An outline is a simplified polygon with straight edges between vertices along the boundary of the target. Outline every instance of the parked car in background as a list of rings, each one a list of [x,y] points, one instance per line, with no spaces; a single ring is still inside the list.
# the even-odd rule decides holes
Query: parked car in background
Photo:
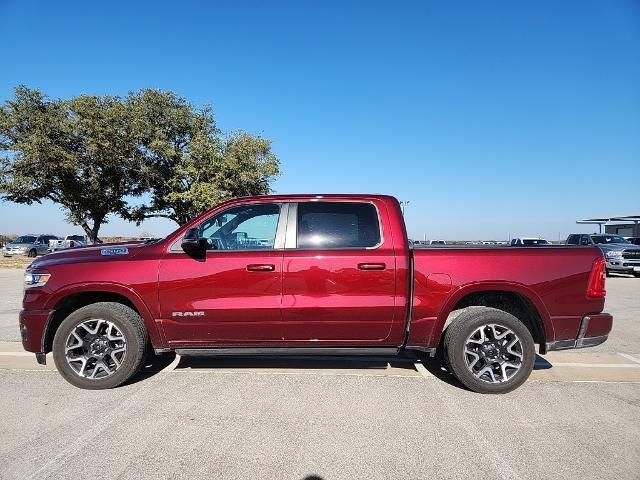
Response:
[[[608,276],[611,272],[632,274],[637,277],[640,277],[640,248],[619,235],[609,234],[572,234],[567,237],[566,245],[598,246],[601,249],[605,257],[607,274]]]
[[[429,240],[429,245],[446,245],[446,242],[443,240]]]
[[[49,242],[49,251],[52,252],[72,248],[83,246],[87,245],[87,237],[82,235],[68,235],[63,239],[51,239]]]
[[[545,239],[530,237],[522,237],[520,238],[513,238],[510,243],[511,246],[536,246],[551,245],[551,243]]]
[[[23,235],[8,243],[2,249],[3,256],[8,257],[18,255],[22,255],[30,257],[35,257],[39,255],[47,254],[49,250],[49,241],[57,239],[56,235],[46,234],[26,234],[28,235]]]

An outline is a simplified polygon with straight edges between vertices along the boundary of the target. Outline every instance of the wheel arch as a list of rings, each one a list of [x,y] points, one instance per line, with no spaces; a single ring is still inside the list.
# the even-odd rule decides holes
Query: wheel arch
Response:
[[[438,345],[441,340],[444,329],[451,314],[458,310],[471,306],[485,306],[499,309],[512,314],[526,325],[532,334],[534,341],[540,345],[540,349],[544,350],[548,338],[554,338],[554,331],[550,316],[541,298],[530,288],[521,284],[502,282],[483,282],[464,286],[455,291],[444,305],[437,318],[434,343]]]
[[[138,313],[143,320],[153,347],[163,345],[164,341],[151,312],[144,301],[129,287],[114,283],[97,283],[95,284],[83,284],[71,285],[60,291],[50,299],[47,306],[52,312],[47,322],[42,338],[42,351],[46,353],[51,351],[55,333],[62,322],[69,314],[84,306],[99,302],[115,302],[128,306]]]

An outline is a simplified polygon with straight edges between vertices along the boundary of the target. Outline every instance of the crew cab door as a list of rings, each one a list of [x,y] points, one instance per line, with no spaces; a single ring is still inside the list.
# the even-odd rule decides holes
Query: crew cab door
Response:
[[[290,205],[283,268],[283,289],[282,312],[287,344],[314,346],[321,344],[350,345],[384,343],[389,336],[395,314],[395,259],[390,232],[384,232],[381,218],[386,218],[385,205],[372,202],[306,201]]]
[[[179,239],[161,261],[159,275],[159,299],[163,331],[171,346],[209,346],[227,344],[281,343],[284,338],[280,308],[284,235],[287,205],[275,203],[254,203],[235,206],[213,215],[198,226],[201,241],[206,244],[206,252],[198,258],[182,251]]]

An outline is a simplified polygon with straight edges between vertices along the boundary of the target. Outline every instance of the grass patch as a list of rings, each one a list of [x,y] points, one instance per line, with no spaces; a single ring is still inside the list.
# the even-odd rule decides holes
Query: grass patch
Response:
[[[22,256],[8,257],[0,256],[0,268],[5,268],[24,269],[35,259],[31,258]]]

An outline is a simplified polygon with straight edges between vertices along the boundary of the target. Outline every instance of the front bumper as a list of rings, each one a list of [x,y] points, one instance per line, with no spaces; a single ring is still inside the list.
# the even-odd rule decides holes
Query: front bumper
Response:
[[[8,250],[4,248],[2,250],[2,255],[6,257],[20,256],[24,256],[27,255],[28,250]]]
[[[19,316],[19,324],[23,347],[26,351],[36,353],[45,353],[45,343],[44,341],[48,322],[50,317],[53,312],[50,310],[21,310]]]
[[[636,272],[640,272],[640,260],[634,259],[626,259],[617,257],[615,258],[607,258],[606,263],[606,268],[611,271],[631,273]]]
[[[610,314],[604,313],[589,315],[583,317],[580,326],[577,337],[574,339],[553,341],[546,344],[546,351],[562,350],[567,349],[582,348],[594,346],[604,343],[607,339],[612,328],[613,318]]]

